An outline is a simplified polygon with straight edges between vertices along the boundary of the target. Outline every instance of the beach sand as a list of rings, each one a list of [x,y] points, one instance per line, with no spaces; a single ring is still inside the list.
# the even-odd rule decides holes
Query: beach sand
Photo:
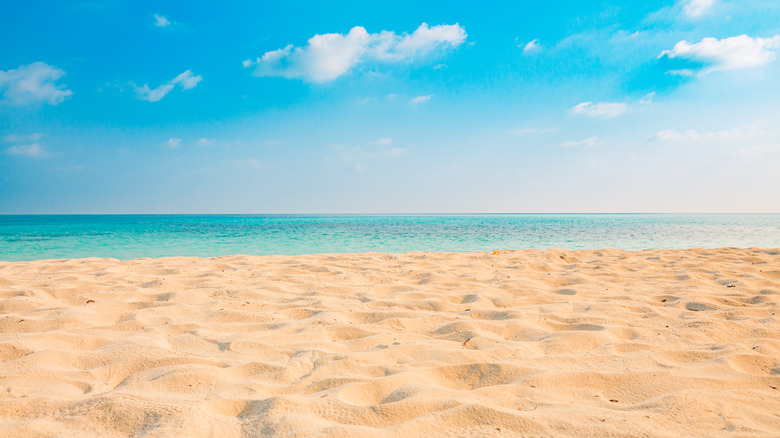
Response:
[[[0,263],[0,436],[221,436],[351,437],[478,436],[780,436],[780,249],[693,249],[632,252],[616,250],[531,250],[465,254],[433,253],[139,259],[135,260],[87,259]]]

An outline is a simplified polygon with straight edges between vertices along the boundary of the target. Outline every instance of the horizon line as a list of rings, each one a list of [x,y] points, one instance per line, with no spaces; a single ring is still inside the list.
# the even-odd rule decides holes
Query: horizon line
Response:
[[[469,213],[461,212],[455,213],[435,212],[413,213],[409,212],[393,213],[358,213],[354,212],[332,213],[205,213],[0,213],[0,216],[464,216],[487,215],[606,215],[749,215],[764,214],[773,215],[780,214],[780,211],[770,212],[685,212],[669,211],[667,212],[473,212]]]

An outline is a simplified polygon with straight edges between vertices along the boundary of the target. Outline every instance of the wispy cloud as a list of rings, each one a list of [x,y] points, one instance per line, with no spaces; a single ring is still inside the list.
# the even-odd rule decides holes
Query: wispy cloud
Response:
[[[643,96],[638,102],[639,104],[643,104],[644,105],[653,103],[653,100],[656,94],[655,92],[650,92]]]
[[[201,75],[194,75],[189,69],[179,75],[170,82],[173,84],[180,84],[183,89],[190,89],[196,87],[199,82],[203,80]]]
[[[624,103],[616,102],[609,102],[593,103],[589,101],[578,104],[571,108],[571,112],[575,114],[583,114],[591,117],[608,118],[614,118],[626,112],[628,106]]]
[[[691,67],[669,70],[668,73],[691,76],[695,75],[703,76],[716,71],[744,69],[762,66],[771,62],[775,59],[775,50],[780,48],[780,34],[770,38],[753,38],[743,34],[738,36],[723,39],[711,38],[705,38],[699,43],[691,44],[684,40],[677,43],[673,49],[662,51],[658,58],[677,59],[697,64]]]
[[[44,104],[57,105],[73,94],[71,90],[66,89],[64,85],[58,85],[56,82],[65,75],[65,71],[41,62],[36,62],[19,68],[0,72],[0,104],[13,105],[26,105],[43,103]]]
[[[709,12],[715,0],[684,0],[683,12],[690,17],[696,18],[706,14]]]
[[[540,49],[540,44],[538,39],[534,39],[523,46],[523,52],[527,54],[532,53],[538,52]]]
[[[197,142],[199,146],[209,146],[215,143],[213,139],[203,138],[199,138]]]
[[[155,20],[155,26],[162,27],[166,27],[172,24],[166,17],[158,14],[154,14],[153,16]]]
[[[3,138],[4,142],[13,144],[11,146],[4,149],[5,154],[22,156],[30,158],[41,158],[49,156],[49,154],[44,147],[37,142],[42,138],[42,135],[38,133],[33,134],[25,135],[18,135],[14,134],[8,135]]]
[[[142,86],[132,85],[139,99],[151,102],[156,102],[160,100],[171,91],[173,90],[176,85],[180,86],[184,90],[195,88],[202,79],[202,75],[194,75],[189,69],[171,80],[152,89],[146,83]]]
[[[181,139],[179,138],[170,138],[166,143],[168,147],[173,148],[175,148],[179,146],[181,142]]]
[[[370,143],[373,145],[379,146],[380,153],[386,156],[391,157],[396,157],[405,154],[407,151],[407,149],[399,147],[390,147],[393,143],[392,138],[380,138]],[[364,159],[371,158],[376,155],[376,151],[372,151],[361,156]],[[352,151],[356,153],[360,152],[360,148],[356,148]]]
[[[742,139],[754,137],[761,133],[755,126],[746,126],[726,130],[716,131],[708,131],[700,132],[696,130],[679,131],[674,129],[657,131],[651,138],[652,141],[667,142],[671,142],[686,141],[690,142],[701,141],[712,141],[732,139]]]
[[[37,143],[26,145],[15,145],[5,149],[5,153],[12,155],[18,155],[27,157],[32,158],[40,158],[48,156],[48,152],[46,152],[44,148]]]
[[[410,99],[409,103],[413,105],[416,105],[424,103],[428,101],[432,98],[432,95],[420,95],[422,96],[417,96],[411,99]]]
[[[151,102],[156,102],[160,100],[174,88],[172,84],[167,83],[159,86],[153,89],[149,88],[148,84],[144,84],[143,86],[135,86],[134,84],[134,89],[139,99]]]
[[[600,140],[597,136],[593,136],[582,140],[576,141],[568,141],[560,143],[560,146],[565,147],[575,147],[582,146],[591,147],[596,146],[601,144]]]
[[[362,62],[374,61],[395,62],[411,62],[447,47],[457,47],[466,40],[467,34],[459,24],[430,26],[424,23],[411,34],[398,35],[392,31],[383,31],[376,33],[369,33],[361,26],[353,27],[346,35],[337,33],[317,34],[310,38],[307,45],[303,47],[295,47],[291,45],[265,53],[254,61],[246,59],[243,63],[244,67],[254,67],[253,75],[260,76],[282,77],[290,79],[301,79],[312,82],[325,82],[334,80]]]
[[[19,155],[30,158],[41,158],[49,156],[49,154],[42,146],[37,143],[31,144],[18,144],[10,147],[5,150],[6,153],[10,155]]]
[[[344,169],[356,172],[362,172],[368,170],[371,163],[382,160],[399,157],[406,154],[409,150],[399,147],[390,147],[392,143],[391,139],[387,138],[382,138],[375,141],[371,142],[369,147],[362,147],[360,146],[350,147],[340,144],[334,144],[329,147],[333,154],[325,158],[326,161],[338,162],[342,165]]]

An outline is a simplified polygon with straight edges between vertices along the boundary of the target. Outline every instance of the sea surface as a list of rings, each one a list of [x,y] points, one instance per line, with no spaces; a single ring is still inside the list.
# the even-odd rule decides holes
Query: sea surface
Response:
[[[300,215],[0,215],[0,261],[10,261],[94,257],[125,259],[148,257],[183,256],[207,257],[236,254],[263,255],[279,254],[288,255],[324,253],[439,251],[453,252],[490,251],[497,249],[556,248],[573,249],[617,248],[631,250],[663,248],[780,247],[780,214],[685,215],[657,214],[578,214],[534,215],[511,215],[310,216]]]

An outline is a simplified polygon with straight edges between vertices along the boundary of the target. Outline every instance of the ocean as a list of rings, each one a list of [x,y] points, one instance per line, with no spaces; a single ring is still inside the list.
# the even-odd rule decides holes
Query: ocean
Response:
[[[236,254],[250,255],[381,252],[397,253],[415,251],[457,252],[490,251],[497,249],[551,248],[578,249],[614,248],[632,250],[665,248],[780,247],[780,214],[525,214],[521,215],[479,214],[475,215],[96,215],[0,215],[0,261],[11,261],[95,257],[126,259],[149,257],[184,256],[209,257]]]

